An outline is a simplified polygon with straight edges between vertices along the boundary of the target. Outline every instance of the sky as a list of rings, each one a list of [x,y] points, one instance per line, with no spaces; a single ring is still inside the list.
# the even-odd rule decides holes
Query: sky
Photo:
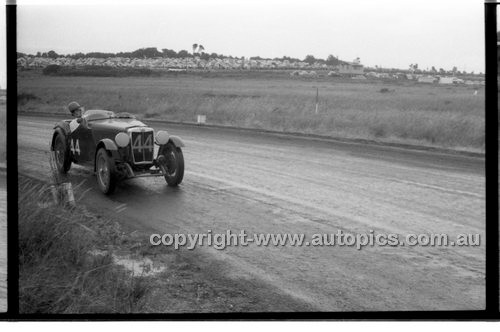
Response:
[[[331,54],[349,62],[359,56],[363,65],[405,69],[416,62],[421,70],[432,67],[450,69],[455,65],[460,70],[484,72],[484,0],[421,0],[417,1],[375,0],[325,0],[252,0],[204,0],[144,1],[140,2],[107,0],[98,2],[94,0],[74,0],[71,5],[63,5],[69,1],[18,0],[18,51],[31,54],[53,50],[61,54],[96,51],[101,52],[112,52],[131,51],[146,47],[168,48],[177,51],[184,49],[192,53],[192,43],[202,44],[206,52],[245,57],[258,56],[270,58],[288,56],[303,59],[309,54],[324,59]]]

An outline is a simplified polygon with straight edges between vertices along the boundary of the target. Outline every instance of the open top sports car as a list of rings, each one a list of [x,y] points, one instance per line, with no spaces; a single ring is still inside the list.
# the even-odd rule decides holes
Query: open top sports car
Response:
[[[106,194],[112,194],[118,181],[134,177],[163,176],[169,186],[177,186],[182,182],[184,171],[184,160],[181,148],[185,145],[178,136],[170,136],[167,131],[155,131],[128,113],[116,113],[105,110],[87,110],[81,118],[60,121],[55,125],[50,149],[54,151],[56,164],[59,172],[68,173],[72,163],[93,166],[97,179],[97,183],[101,191]]]

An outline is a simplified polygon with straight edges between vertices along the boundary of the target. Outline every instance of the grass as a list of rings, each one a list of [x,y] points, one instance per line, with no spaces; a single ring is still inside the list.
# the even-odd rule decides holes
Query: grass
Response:
[[[20,176],[19,185],[19,304],[21,313],[110,313],[119,312],[124,313],[140,311],[143,298],[148,291],[147,278],[133,277],[112,263],[111,253],[101,256],[89,256],[89,251],[101,246],[120,242],[122,234],[118,225],[89,215],[80,209],[67,209],[57,206],[41,208],[38,204],[46,202],[50,194],[48,186]]]
[[[197,114],[206,114],[208,123],[230,125],[243,127],[316,134],[338,137],[359,138],[484,151],[484,87],[444,86],[408,82],[353,81],[348,79],[321,77],[314,79],[293,78],[285,73],[274,74],[249,72],[232,73],[228,75],[213,73],[181,74],[165,74],[160,77],[138,78],[48,77],[34,71],[19,73],[18,81],[20,98],[18,107],[21,111],[66,113],[65,106],[70,100],[76,100],[88,108],[99,108],[130,112],[146,118],[159,118],[178,121],[195,121]],[[319,113],[315,114],[316,87],[319,89]]]

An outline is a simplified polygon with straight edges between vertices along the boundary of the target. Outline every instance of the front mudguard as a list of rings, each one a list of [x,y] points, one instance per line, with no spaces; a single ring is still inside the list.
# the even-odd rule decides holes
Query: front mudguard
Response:
[[[162,145],[160,145],[158,152],[157,158],[163,155],[164,153],[164,148],[165,150],[168,144],[172,144],[175,148],[180,148],[185,146],[184,142],[182,141],[180,137],[176,136],[171,136],[170,135],[169,140],[166,144]]]
[[[169,141],[170,142],[176,147],[184,147],[185,145],[181,139],[180,137],[176,136],[170,136]]]

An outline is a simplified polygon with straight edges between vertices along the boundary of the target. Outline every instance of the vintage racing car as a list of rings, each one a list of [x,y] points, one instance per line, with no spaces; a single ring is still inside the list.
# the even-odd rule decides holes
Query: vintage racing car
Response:
[[[56,167],[60,173],[68,173],[72,163],[92,166],[96,175],[98,186],[103,193],[109,194],[113,192],[118,181],[136,177],[163,176],[169,186],[178,186],[183,179],[184,169],[184,160],[181,148],[185,145],[178,136],[170,136],[167,131],[160,130],[156,132],[129,113],[116,113],[105,110],[88,110],[78,119],[60,121],[55,125],[50,148],[54,151]]]

